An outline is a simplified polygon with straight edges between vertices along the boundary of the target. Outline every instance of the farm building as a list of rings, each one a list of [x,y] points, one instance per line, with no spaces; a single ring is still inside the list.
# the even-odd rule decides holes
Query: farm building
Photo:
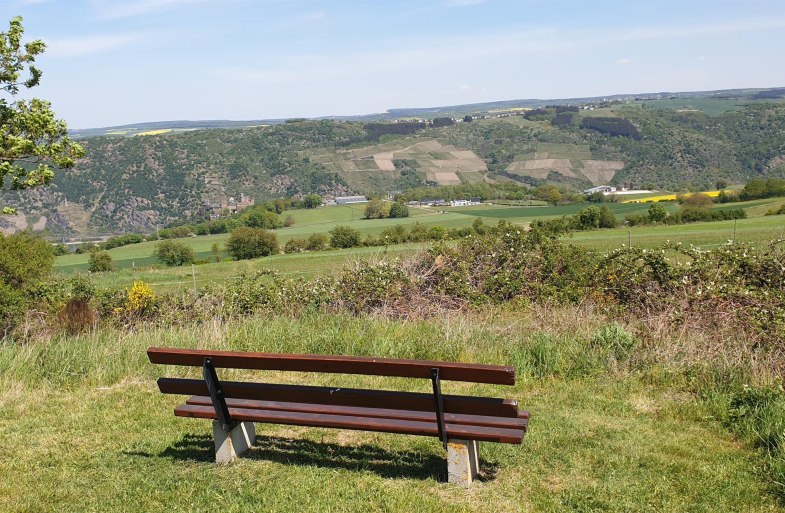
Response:
[[[362,203],[368,202],[367,197],[363,196],[346,196],[342,197],[336,197],[335,202],[339,205]]]
[[[604,185],[603,186],[599,186],[584,190],[583,193],[588,194],[601,193],[605,195],[610,194],[617,192],[617,188],[612,186]]]

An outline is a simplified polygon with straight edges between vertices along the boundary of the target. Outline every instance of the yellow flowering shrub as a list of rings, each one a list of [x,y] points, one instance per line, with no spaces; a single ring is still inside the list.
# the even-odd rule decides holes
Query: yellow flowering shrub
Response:
[[[125,312],[142,314],[149,311],[153,308],[155,300],[155,295],[151,287],[143,281],[135,281],[130,289],[127,289],[127,293],[124,308]]]

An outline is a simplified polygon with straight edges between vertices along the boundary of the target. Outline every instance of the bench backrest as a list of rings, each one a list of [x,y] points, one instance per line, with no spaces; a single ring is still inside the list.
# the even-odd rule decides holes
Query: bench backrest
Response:
[[[488,365],[433,361],[324,355],[261,353],[250,353],[226,351],[181,349],[172,348],[150,347],[147,352],[151,363],[173,365],[202,367],[205,358],[210,358],[214,367],[221,368],[294,371],[351,374],[431,379],[431,369],[439,369],[440,380],[460,381],[478,383],[515,385],[515,369],[508,366]]]

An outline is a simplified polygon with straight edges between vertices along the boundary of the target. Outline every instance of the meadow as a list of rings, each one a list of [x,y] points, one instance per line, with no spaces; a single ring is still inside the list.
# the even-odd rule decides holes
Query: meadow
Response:
[[[335,271],[350,261],[389,255],[407,255],[427,247],[429,243],[413,243],[380,247],[367,247],[278,255],[250,261],[231,262],[223,250],[228,234],[220,234],[179,239],[193,248],[198,258],[210,262],[195,266],[169,268],[159,265],[153,254],[156,241],[125,246],[110,250],[117,271],[94,275],[94,281],[99,288],[127,288],[136,280],[142,280],[161,290],[200,287],[213,282],[222,283],[250,271],[271,269],[285,275],[309,277]],[[293,227],[278,229],[276,233],[281,244],[293,238],[302,238],[314,233],[326,233],[335,226],[345,225],[357,228],[364,236],[377,234],[390,226],[401,225],[409,227],[416,223],[431,226],[441,225],[447,228],[469,227],[478,218],[492,226],[503,220],[526,226],[535,219],[550,219],[574,214],[587,206],[583,205],[529,206],[484,205],[465,207],[410,208],[411,217],[402,219],[362,220],[364,207],[360,205],[339,206],[288,211],[283,216],[292,215],[296,222]],[[781,216],[763,216],[766,212],[785,203],[783,197],[716,206],[716,208],[744,208],[751,217],[743,220],[661,226],[641,226],[574,233],[569,240],[574,244],[602,251],[610,251],[631,243],[636,247],[654,248],[668,241],[709,248],[726,243],[730,240],[762,244],[785,237],[785,219]],[[66,276],[87,271],[88,255],[71,254],[56,258],[56,273]],[[646,212],[647,204],[610,203],[609,206],[620,219],[627,213]],[[219,244],[222,262],[214,262],[213,244]],[[673,201],[662,205],[670,212],[679,208]]]
[[[266,316],[240,322],[214,323],[177,328],[104,329],[78,336],[58,336],[29,345],[0,345],[0,419],[4,454],[0,464],[0,510],[11,513],[34,512],[303,511],[552,511],[778,511],[783,508],[760,473],[757,451],[728,432],[721,420],[722,403],[702,401],[686,380],[691,373],[677,360],[649,359],[669,343],[685,347],[685,339],[665,341],[629,356],[613,357],[597,348],[596,338],[607,331],[608,321],[590,311],[545,308],[512,313],[501,309],[420,321],[398,321],[342,315]],[[481,480],[468,491],[446,485],[444,451],[436,439],[374,433],[257,424],[258,444],[240,462],[227,467],[214,465],[209,422],[175,417],[170,412],[183,398],[160,395],[154,382],[159,375],[196,376],[196,372],[151,365],[144,352],[151,345],[241,350],[387,356],[513,364],[519,376],[515,387],[475,386],[446,382],[446,393],[495,394],[516,398],[531,414],[530,430],[521,446],[481,443]],[[429,385],[419,380],[265,372],[236,372],[231,377],[320,385],[369,386],[422,391]]]

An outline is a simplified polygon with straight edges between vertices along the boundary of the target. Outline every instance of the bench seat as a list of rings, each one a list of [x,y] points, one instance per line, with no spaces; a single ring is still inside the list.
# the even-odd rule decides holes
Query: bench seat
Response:
[[[261,423],[271,423],[372,431],[423,436],[439,437],[437,421],[435,413],[375,408],[346,407],[312,404],[226,399],[230,415],[234,420]],[[521,444],[528,424],[528,413],[524,412],[522,416],[517,418],[491,417],[449,414],[445,415],[447,432],[453,438],[502,443]],[[176,416],[212,419],[217,419],[210,397],[195,396],[188,399],[186,403],[176,408],[174,412]]]
[[[147,350],[150,361],[159,364],[201,367],[204,379],[162,377],[156,380],[161,393],[187,396],[185,403],[175,408],[175,416],[212,420],[217,463],[230,463],[255,443],[255,423],[289,425],[369,431],[420,436],[438,437],[447,451],[448,481],[468,487],[479,472],[479,442],[520,444],[528,430],[529,412],[519,410],[517,401],[503,398],[442,394],[441,380],[500,385],[515,384],[515,373],[513,367],[464,363],[348,356],[234,352],[152,347]],[[430,379],[433,393],[220,380],[216,369],[234,369],[329,373]]]

